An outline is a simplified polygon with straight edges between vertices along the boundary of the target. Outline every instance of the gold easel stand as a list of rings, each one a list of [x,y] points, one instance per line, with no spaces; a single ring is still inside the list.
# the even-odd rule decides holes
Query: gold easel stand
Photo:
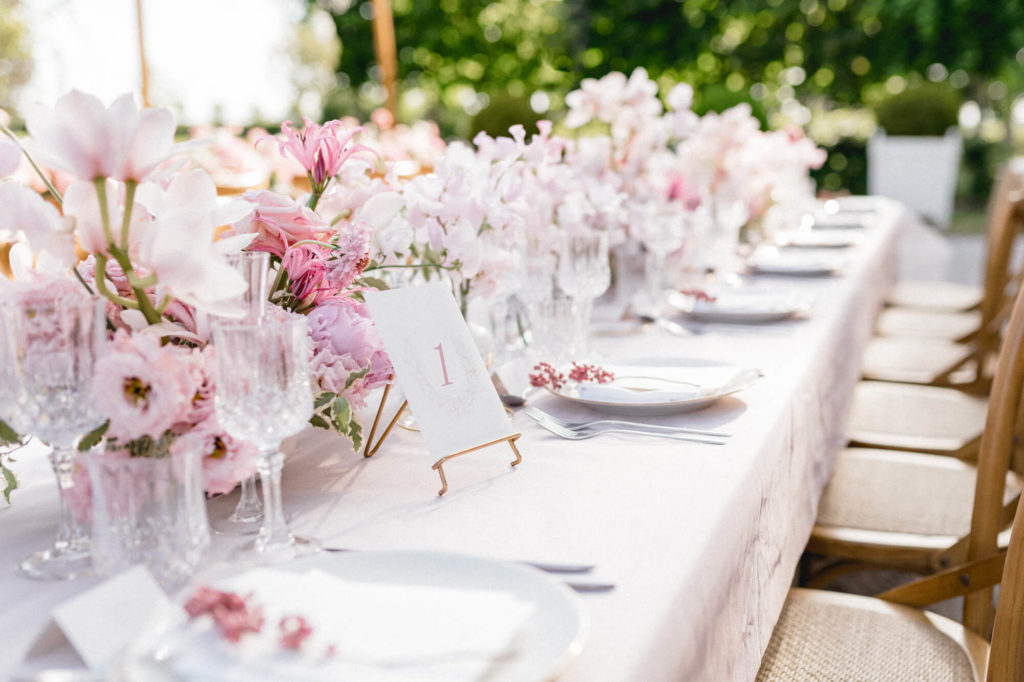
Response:
[[[364,458],[372,457],[379,449],[386,438],[393,429],[408,404],[407,400],[403,402],[375,443],[373,439],[381,419],[392,384],[390,382],[385,388],[363,451]],[[511,466],[515,466],[522,462],[522,457],[516,446],[515,442],[522,434],[513,434],[513,435],[505,437],[445,456],[433,464],[431,468],[438,472],[441,478],[442,486],[438,494],[441,497],[449,489],[443,467],[444,463],[457,457],[507,441],[516,458],[511,462]]]

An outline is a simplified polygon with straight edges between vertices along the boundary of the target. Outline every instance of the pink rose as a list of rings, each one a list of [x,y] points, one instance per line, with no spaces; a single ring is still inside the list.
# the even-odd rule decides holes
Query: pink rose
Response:
[[[244,193],[243,198],[257,207],[254,211],[232,226],[235,234],[257,233],[257,237],[248,248],[255,250],[268,251],[278,256],[283,256],[287,247],[301,240],[317,239],[319,235],[333,231],[331,226],[316,213],[307,207],[286,196],[264,190],[249,190]]]

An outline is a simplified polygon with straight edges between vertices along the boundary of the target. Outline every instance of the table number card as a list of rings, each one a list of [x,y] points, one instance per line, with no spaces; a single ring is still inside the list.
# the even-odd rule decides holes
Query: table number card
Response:
[[[431,455],[441,459],[489,444],[517,437],[498,397],[477,347],[448,287],[439,281],[425,285],[377,292],[366,292],[365,299],[395,370],[395,376],[404,393]]]

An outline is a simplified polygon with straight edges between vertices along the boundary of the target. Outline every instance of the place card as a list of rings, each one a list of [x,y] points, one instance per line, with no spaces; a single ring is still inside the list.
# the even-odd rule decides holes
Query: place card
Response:
[[[43,634],[52,648],[54,641],[53,625],[58,626],[67,641],[90,670],[101,671],[117,659],[118,655],[142,633],[155,624],[171,623],[184,618],[184,611],[171,601],[143,566],[136,566],[61,604],[52,611],[52,619]]]
[[[365,293],[365,299],[395,371],[395,376],[413,412],[428,449],[433,456],[441,458],[516,436],[495,390],[485,365],[451,292],[444,283],[435,282],[425,285]]]

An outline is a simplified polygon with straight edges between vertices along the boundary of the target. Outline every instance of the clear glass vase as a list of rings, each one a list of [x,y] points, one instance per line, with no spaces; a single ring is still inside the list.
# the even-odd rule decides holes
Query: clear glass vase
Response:
[[[93,566],[98,575],[111,575],[142,563],[164,589],[171,592],[183,586],[199,566],[210,543],[210,533],[202,484],[201,465],[198,452],[185,452],[153,457],[147,456],[130,457],[123,451],[91,452],[86,458],[92,490],[93,531],[92,542]]]

